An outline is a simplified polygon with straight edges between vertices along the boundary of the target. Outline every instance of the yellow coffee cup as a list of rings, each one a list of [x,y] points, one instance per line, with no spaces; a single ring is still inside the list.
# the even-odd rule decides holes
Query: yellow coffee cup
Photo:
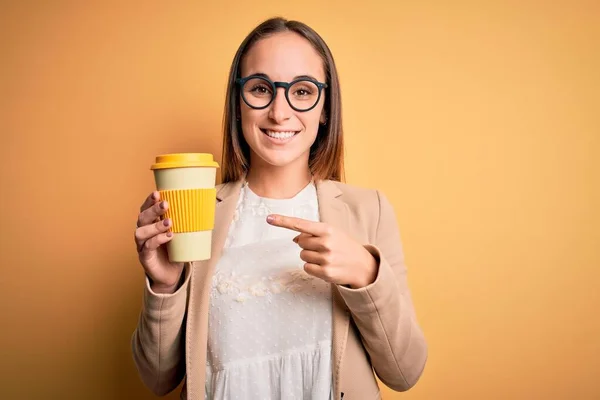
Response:
[[[216,169],[220,166],[214,161],[212,153],[174,153],[157,156],[155,163],[150,167],[154,172],[156,187],[160,194],[160,199],[168,201],[169,207],[163,218],[169,218],[173,222],[170,230],[173,234],[173,238],[166,244],[170,262],[187,262],[205,260],[211,258],[212,232],[214,226],[216,199]]]

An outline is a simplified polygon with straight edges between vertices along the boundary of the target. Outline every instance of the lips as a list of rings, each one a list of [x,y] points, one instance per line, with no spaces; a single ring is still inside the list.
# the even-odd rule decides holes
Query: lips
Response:
[[[296,135],[300,131],[276,131],[272,130],[264,129],[261,128],[261,131],[265,134],[271,138],[276,139],[284,140],[289,139]]]

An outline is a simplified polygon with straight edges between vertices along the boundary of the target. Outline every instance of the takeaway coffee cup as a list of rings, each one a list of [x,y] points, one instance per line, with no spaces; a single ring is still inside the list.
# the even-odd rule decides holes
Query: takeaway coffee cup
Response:
[[[211,256],[212,232],[214,225],[216,198],[216,170],[219,166],[213,159],[212,154],[202,153],[176,153],[156,156],[156,161],[151,167],[154,173],[156,187],[160,194],[160,199],[168,201],[169,207],[163,218],[170,218],[172,222],[171,231],[174,237],[166,244],[170,262],[186,262],[208,260]]]

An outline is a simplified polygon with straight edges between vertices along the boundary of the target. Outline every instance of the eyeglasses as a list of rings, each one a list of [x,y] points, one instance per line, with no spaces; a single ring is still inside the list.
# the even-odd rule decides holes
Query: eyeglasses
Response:
[[[285,89],[285,97],[292,109],[299,112],[305,112],[311,110],[318,104],[323,89],[328,87],[326,83],[322,83],[310,78],[303,78],[297,79],[291,82],[274,82],[267,78],[261,75],[252,75],[247,77],[237,79],[236,83],[240,86],[242,98],[247,105],[254,109],[263,109],[269,106],[273,101],[277,93],[277,88],[281,87]]]

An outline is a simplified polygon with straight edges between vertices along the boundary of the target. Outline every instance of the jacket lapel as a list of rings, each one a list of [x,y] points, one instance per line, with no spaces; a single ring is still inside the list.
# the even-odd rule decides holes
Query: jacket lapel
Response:
[[[338,290],[336,285],[332,285],[332,325],[333,329],[332,334],[333,360],[334,393],[338,399],[338,393],[340,389],[341,367],[342,356],[345,348],[348,335],[348,330],[350,318],[349,311]],[[342,193],[336,184],[331,181],[319,181],[316,186],[319,205],[320,221],[347,232],[349,228],[348,217],[349,219],[349,212],[346,204],[339,198]]]
[[[230,182],[221,186],[217,193],[217,201],[215,211],[215,222],[212,236],[211,251],[211,259],[193,263],[190,284],[189,300],[186,331],[186,366],[188,375],[194,379],[187,379],[187,399],[204,398],[204,385],[200,386],[205,380],[206,373],[204,364],[200,365],[199,360],[206,360],[206,345],[201,345],[207,342],[208,325],[209,297],[214,269],[221,255],[228,232],[236,207],[241,187],[244,179],[234,182]],[[199,388],[193,384],[198,383]]]

